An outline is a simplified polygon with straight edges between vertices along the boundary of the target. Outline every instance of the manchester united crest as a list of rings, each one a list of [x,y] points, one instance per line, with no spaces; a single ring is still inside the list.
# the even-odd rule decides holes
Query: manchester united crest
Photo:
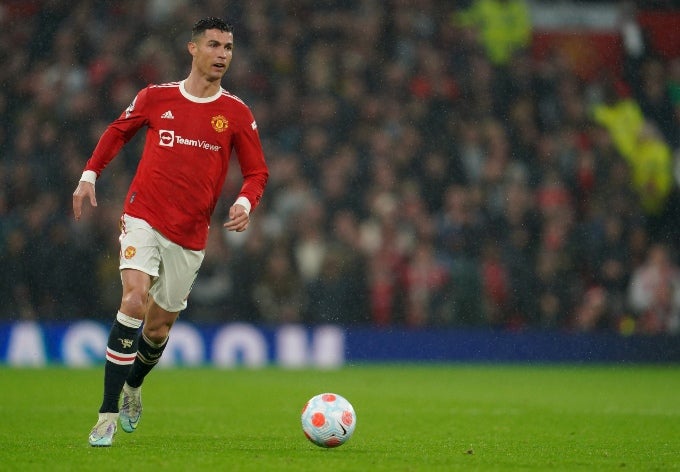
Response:
[[[130,259],[134,257],[136,253],[136,248],[132,246],[129,246],[125,248],[124,253],[124,258],[126,259]]]
[[[211,124],[214,130],[219,133],[223,132],[227,129],[229,124],[227,119],[222,115],[218,115],[211,118]]]

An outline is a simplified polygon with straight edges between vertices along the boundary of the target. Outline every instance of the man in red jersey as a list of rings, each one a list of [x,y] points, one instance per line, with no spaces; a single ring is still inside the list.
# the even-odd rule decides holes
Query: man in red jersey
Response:
[[[224,226],[227,230],[241,232],[248,228],[250,213],[260,201],[268,178],[268,173],[255,121],[249,108],[238,98],[222,89],[221,80],[230,65],[233,49],[233,27],[217,17],[198,20],[193,28],[188,50],[192,57],[192,66],[188,77],[183,81],[149,86],[141,90],[120,117],[107,127],[88,162],[73,196],[74,218],[80,220],[84,200],[96,207],[95,182],[99,175],[125,144],[143,127],[147,127],[144,150],[124,203],[121,227],[120,270],[123,290],[121,304],[108,339],[104,379],[104,393],[98,420],[89,437],[91,446],[111,446],[119,419],[124,432],[134,432],[141,417],[141,385],[144,378],[158,362],[167,343],[170,330],[180,311],[187,307],[186,301],[203,259],[211,218],[224,183],[232,150],[236,152],[243,176],[243,185]]]

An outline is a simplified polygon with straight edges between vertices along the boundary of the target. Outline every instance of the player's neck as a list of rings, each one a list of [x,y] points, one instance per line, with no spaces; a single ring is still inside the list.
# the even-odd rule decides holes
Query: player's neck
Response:
[[[184,87],[186,91],[193,96],[200,98],[204,98],[211,97],[218,93],[221,86],[220,81],[208,81],[200,77],[195,76],[194,74],[190,74],[184,82]]]

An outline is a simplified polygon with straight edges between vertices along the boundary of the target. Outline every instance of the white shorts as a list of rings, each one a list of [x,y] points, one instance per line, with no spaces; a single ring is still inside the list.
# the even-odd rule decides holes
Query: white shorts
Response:
[[[188,297],[204,257],[204,251],[198,251],[186,249],[170,241],[152,227],[144,220],[124,214],[121,218],[121,234],[119,239],[121,248],[119,269],[135,269],[149,274],[152,278],[152,283],[149,293],[160,307],[170,312],[180,312],[186,308]]]

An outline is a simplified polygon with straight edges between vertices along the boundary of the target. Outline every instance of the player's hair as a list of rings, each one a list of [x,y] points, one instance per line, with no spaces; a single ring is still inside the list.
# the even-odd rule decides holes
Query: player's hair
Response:
[[[233,33],[233,26],[221,19],[216,17],[207,17],[197,21],[192,28],[192,40],[194,40],[199,36],[203,34],[206,30],[213,29],[217,29],[223,32]]]

